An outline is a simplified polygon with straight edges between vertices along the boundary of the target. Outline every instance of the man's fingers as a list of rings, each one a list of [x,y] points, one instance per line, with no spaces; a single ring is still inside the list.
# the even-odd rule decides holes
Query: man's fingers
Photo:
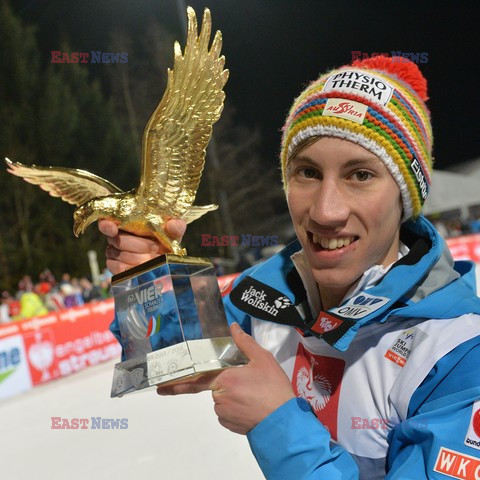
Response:
[[[163,253],[164,249],[157,240],[152,237],[136,235],[121,231],[113,221],[102,219],[98,220],[98,227],[100,232],[108,237],[109,243],[120,250],[127,250],[138,253]],[[166,233],[171,237],[177,240],[181,240],[186,230],[186,224],[184,220],[178,219],[170,219],[165,225]]]
[[[116,260],[122,263],[132,266],[136,266],[146,262],[150,260],[156,256],[149,253],[140,253],[132,252],[124,250],[120,250],[110,245],[109,245],[106,250],[107,259]]]
[[[131,265],[127,265],[121,262],[115,260],[111,260],[107,259],[106,264],[107,269],[114,275],[121,273],[128,269],[134,267]]]
[[[165,225],[165,229],[168,234],[172,237],[177,240],[181,240],[181,239],[185,233],[187,226],[185,221],[181,219],[170,219]]]
[[[265,353],[265,349],[260,346],[251,336],[244,332],[238,323],[235,322],[230,325],[230,330],[234,341],[237,346],[245,355],[249,360],[252,360],[259,355],[263,355]]]
[[[114,237],[119,234],[118,233],[119,231],[117,225],[113,222],[109,220],[101,219],[98,222],[98,227],[100,232],[108,237]]]
[[[157,395],[170,395],[189,394],[198,393],[209,389],[205,385],[192,383],[185,383],[183,384],[178,384],[169,386],[161,387],[162,386],[157,387]]]
[[[187,377],[183,379],[180,379],[173,383],[165,385],[157,385],[157,393],[160,395],[167,395],[188,394],[197,393],[212,389],[212,382],[221,374],[222,370],[213,370],[215,371],[206,372],[194,377]]]
[[[107,238],[109,245],[119,250],[139,254],[159,254],[163,251],[161,245],[155,239],[147,237],[143,237],[121,232],[116,236]]]

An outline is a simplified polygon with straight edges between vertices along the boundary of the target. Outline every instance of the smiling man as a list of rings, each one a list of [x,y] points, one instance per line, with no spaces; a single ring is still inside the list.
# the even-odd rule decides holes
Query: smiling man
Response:
[[[473,265],[467,262],[454,263],[442,237],[420,213],[428,191],[432,170],[432,135],[427,101],[426,82],[416,65],[378,56],[328,72],[309,85],[293,103],[283,131],[281,161],[283,180],[291,217],[298,239],[277,255],[243,273],[224,302],[234,340],[250,361],[247,366],[225,370],[212,379],[157,388],[159,394],[193,393],[210,388],[220,423],[234,432],[246,434],[259,464],[267,479],[365,479],[480,478],[480,299],[476,298]],[[118,232],[114,224],[102,220],[99,227],[108,237],[107,264],[114,274],[163,252],[154,241]],[[172,220],[168,226],[178,238],[184,233],[184,224]]]

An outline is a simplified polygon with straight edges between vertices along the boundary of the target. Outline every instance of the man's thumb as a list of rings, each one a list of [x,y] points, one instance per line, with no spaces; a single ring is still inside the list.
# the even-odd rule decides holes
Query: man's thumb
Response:
[[[257,356],[265,350],[251,337],[251,336],[244,332],[238,323],[235,322],[230,325],[230,330],[234,341],[240,351],[242,351],[249,360],[253,360]]]

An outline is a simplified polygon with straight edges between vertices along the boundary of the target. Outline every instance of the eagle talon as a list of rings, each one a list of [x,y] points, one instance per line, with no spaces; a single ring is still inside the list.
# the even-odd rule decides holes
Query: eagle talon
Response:
[[[177,255],[182,256],[186,256],[187,254],[187,252],[185,248],[182,248],[179,242],[175,240],[174,239],[171,243],[172,249],[174,254]]]

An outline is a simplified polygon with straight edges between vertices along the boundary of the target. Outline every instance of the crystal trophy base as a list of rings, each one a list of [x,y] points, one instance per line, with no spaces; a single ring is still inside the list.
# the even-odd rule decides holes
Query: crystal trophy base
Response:
[[[217,370],[247,364],[247,359],[238,349],[231,338],[213,265],[206,259],[168,254],[112,277],[112,289],[115,299],[115,308],[123,350],[122,362],[115,364],[111,396],[116,397],[157,385],[193,378]]]

